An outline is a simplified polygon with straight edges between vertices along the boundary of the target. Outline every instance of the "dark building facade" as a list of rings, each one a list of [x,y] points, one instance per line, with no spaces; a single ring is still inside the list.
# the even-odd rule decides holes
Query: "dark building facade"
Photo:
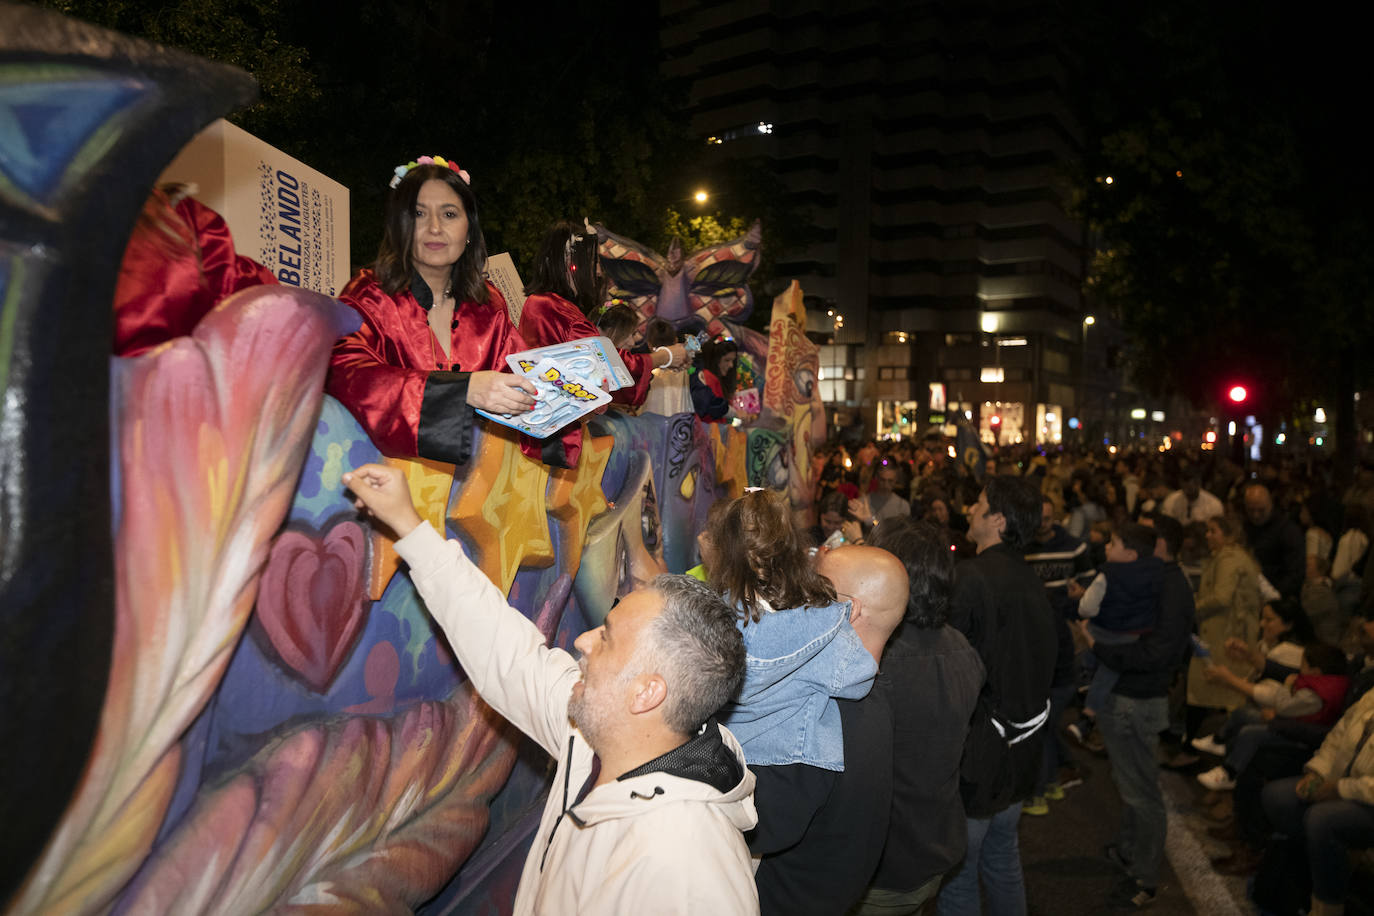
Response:
[[[1083,228],[1066,213],[1069,167],[1079,152],[1079,133],[1067,99],[1070,71],[1045,2],[762,0],[661,0],[660,38],[666,75],[689,79],[692,126],[703,142],[703,171],[727,157],[765,157],[813,222],[813,240],[776,269],[800,281],[807,296],[810,330],[833,342],[822,349],[822,392],[835,423],[862,419],[870,433],[915,432],[965,411],[989,434],[992,415],[1001,418],[1001,441],[1058,441],[1097,380],[1085,378],[1085,354],[1096,345],[1081,296],[1085,243]]]

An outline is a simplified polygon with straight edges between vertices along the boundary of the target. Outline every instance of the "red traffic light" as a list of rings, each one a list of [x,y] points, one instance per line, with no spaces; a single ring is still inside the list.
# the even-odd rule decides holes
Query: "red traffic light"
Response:
[[[1228,391],[1228,397],[1234,403],[1239,404],[1244,402],[1248,396],[1248,391],[1243,385],[1234,385]]]
[[[992,426],[1000,426],[1002,421],[1001,416],[993,414],[989,419],[989,424]]]

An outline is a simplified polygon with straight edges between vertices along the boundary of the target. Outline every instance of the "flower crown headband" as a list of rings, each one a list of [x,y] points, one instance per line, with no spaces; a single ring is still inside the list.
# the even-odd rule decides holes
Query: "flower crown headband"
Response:
[[[460,168],[456,162],[440,156],[421,156],[416,159],[395,168],[394,173],[389,185],[392,189],[396,188],[409,171],[421,165],[427,165],[431,164],[449,168],[459,176],[465,184],[471,185],[469,172]]]

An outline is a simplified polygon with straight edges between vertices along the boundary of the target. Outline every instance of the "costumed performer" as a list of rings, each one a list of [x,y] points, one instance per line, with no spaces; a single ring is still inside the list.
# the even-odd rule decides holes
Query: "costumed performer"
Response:
[[[701,347],[699,367],[694,370],[690,379],[690,392],[695,411],[699,418],[712,422],[728,422],[731,418],[731,399],[735,392],[737,378],[735,369],[738,356],[738,346],[732,339],[717,338],[707,342]]]
[[[269,269],[246,256],[237,255],[229,229],[220,215],[191,197],[195,186],[174,183],[152,191],[141,210],[121,262],[114,298],[114,356],[136,357],[165,342],[191,333],[199,322],[218,302],[241,289],[278,282]]]
[[[470,457],[475,408],[510,414],[525,412],[535,404],[536,387],[529,380],[505,371],[505,357],[527,348],[511,322],[502,295],[484,279],[486,249],[468,173],[442,157],[423,157],[397,168],[387,203],[383,238],[374,268],[361,270],[339,296],[362,315],[362,326],[335,343],[326,390],[350,410],[378,447],[389,456],[463,463]]]
[[[525,291],[527,296],[520,315],[520,333],[533,349],[602,334],[587,316],[601,306],[598,245],[595,230],[588,226],[580,230],[567,222],[558,222],[546,233]],[[655,368],[685,367],[687,359],[685,347],[678,342],[643,355],[623,349],[617,351],[634,380],[634,384],[611,392],[613,402],[636,407],[642,404],[649,390]],[[577,424],[565,429],[560,439],[546,439],[543,458],[547,463],[576,467],[581,447],[581,426]],[[564,452],[561,462],[555,453],[560,446]]]

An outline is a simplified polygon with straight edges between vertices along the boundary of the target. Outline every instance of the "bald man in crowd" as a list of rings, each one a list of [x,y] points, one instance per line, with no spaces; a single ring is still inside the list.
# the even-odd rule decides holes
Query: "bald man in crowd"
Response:
[[[846,912],[860,897],[876,869],[886,839],[892,791],[893,716],[890,695],[881,666],[883,648],[905,614],[908,598],[908,578],[903,564],[887,551],[861,546],[845,546],[822,554],[816,569],[832,581],[841,598],[852,601],[851,625],[865,647],[881,667],[869,696],[857,701],[838,700],[842,719],[845,768],[841,773],[813,767],[798,767],[797,778],[828,784],[796,786],[800,798],[826,798],[809,820],[761,822],[749,846],[762,856],[756,878],[762,914],[812,914],[830,916]]]

